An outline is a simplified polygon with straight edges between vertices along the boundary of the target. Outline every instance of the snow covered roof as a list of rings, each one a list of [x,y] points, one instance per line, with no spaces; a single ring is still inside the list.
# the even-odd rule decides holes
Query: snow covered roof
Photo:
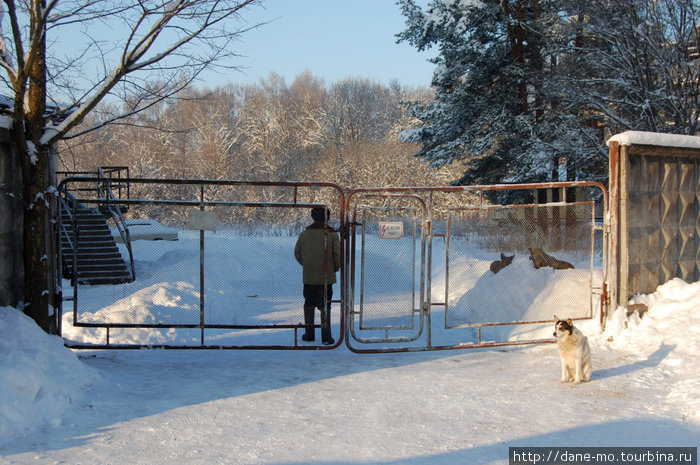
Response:
[[[627,131],[613,136],[607,142],[608,147],[611,142],[617,142],[621,145],[647,145],[686,148],[700,149],[700,137],[696,136],[692,136],[636,131]]]
[[[12,108],[14,104],[14,100],[10,97],[2,95],[0,95],[0,108]]]
[[[71,114],[73,110],[67,110],[59,105],[51,102],[46,102],[45,116],[50,117],[58,116],[57,120],[62,121],[67,116]],[[4,95],[0,95],[0,114],[6,114],[11,113],[14,107],[14,98]]]
[[[0,115],[0,128],[3,129],[11,129],[13,124],[13,122],[12,118],[8,115]]]

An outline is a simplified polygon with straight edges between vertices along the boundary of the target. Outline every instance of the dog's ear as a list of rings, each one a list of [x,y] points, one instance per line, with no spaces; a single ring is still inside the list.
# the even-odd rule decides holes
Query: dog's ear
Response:
[[[570,318],[566,320],[567,325],[570,325],[568,326],[573,327],[573,323],[571,319]]]
[[[556,323],[560,321],[561,321],[555,314],[554,316],[554,322]]]

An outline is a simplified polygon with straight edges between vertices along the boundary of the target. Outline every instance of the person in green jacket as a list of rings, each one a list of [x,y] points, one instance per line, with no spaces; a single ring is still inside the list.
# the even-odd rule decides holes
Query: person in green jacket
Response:
[[[331,345],[335,342],[331,333],[331,323],[330,312],[332,296],[332,286],[336,281],[336,273],[340,268],[340,246],[338,234],[331,231],[328,225],[330,210],[324,207],[313,207],[311,212],[313,223],[303,230],[297,240],[294,251],[295,258],[303,267],[302,277],[303,283],[305,333],[301,336],[303,341],[315,341],[314,319],[316,307],[321,311],[322,341],[323,345]]]

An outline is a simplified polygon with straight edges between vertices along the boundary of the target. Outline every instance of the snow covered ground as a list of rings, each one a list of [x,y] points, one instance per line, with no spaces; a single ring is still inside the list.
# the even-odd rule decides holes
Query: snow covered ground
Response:
[[[5,464],[385,464],[508,464],[508,446],[700,446],[700,325],[693,312],[700,307],[700,284],[673,280],[650,295],[636,298],[650,308],[642,318],[618,308],[603,334],[593,320],[578,323],[591,342],[594,373],[591,382],[575,385],[559,383],[560,367],[555,344],[492,349],[357,355],[343,346],[331,351],[68,350],[60,338],[44,334],[25,315],[12,308],[0,308],[0,463]],[[186,313],[189,300],[166,291],[188,291],[189,283],[170,282],[158,264],[175,268],[184,261],[166,252],[152,261],[137,263],[145,280],[131,294],[140,307],[150,309],[139,317],[152,318],[156,310],[178,301]],[[275,282],[269,297],[278,303],[276,318],[286,319],[299,304],[276,292],[288,285]],[[165,331],[143,330],[138,337],[171,340],[176,336]],[[67,334],[76,341],[99,337],[98,333],[74,331]],[[449,299],[459,303],[470,289],[451,288]],[[222,270],[233,265],[231,254],[219,253],[227,262],[212,265]],[[182,243],[159,243],[159,247],[179,247]],[[132,311],[122,303],[114,310]],[[488,268],[488,260],[472,266]],[[284,262],[282,270],[294,270]],[[482,271],[474,270],[475,281]]]

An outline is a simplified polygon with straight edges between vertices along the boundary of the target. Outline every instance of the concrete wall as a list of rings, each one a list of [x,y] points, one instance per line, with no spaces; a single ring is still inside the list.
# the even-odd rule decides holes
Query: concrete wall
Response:
[[[680,278],[687,282],[697,281],[700,277],[700,137],[631,132],[614,136],[608,143],[610,150],[610,202],[611,222],[610,274],[616,282],[611,290],[618,298],[613,302],[625,306],[631,296],[654,292],[658,286],[674,278]]]
[[[0,306],[15,306],[23,300],[24,285],[22,247],[23,219],[22,200],[22,182],[20,161],[14,148],[10,141],[10,130],[0,126]]]

